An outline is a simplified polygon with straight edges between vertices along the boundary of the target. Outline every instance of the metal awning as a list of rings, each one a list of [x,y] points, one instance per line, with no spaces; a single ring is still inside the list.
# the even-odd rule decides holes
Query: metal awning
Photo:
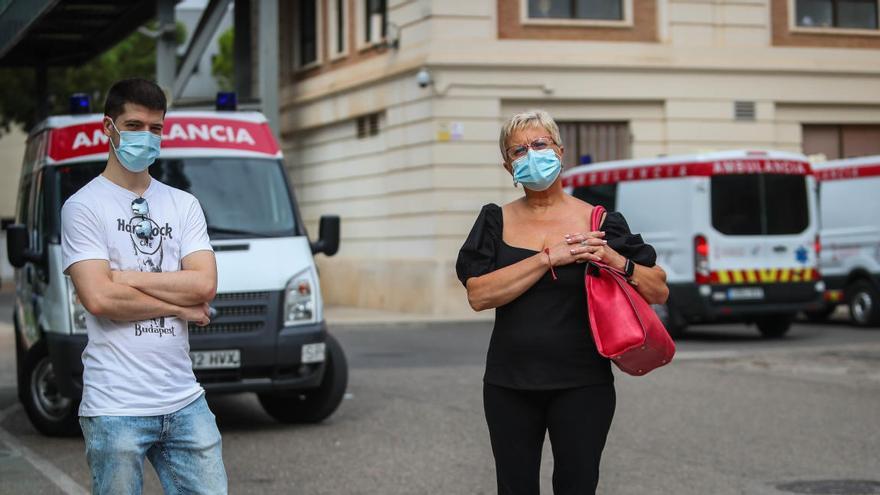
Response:
[[[115,45],[149,20],[155,18],[157,7],[156,0],[0,0],[0,66],[65,66],[81,64]]]

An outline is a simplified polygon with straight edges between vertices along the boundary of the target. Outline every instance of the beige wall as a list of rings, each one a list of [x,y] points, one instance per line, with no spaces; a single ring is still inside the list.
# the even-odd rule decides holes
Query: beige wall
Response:
[[[19,127],[13,127],[11,132],[0,137],[0,218],[14,217],[16,198],[16,194],[22,162],[24,155],[27,135]]]
[[[510,113],[541,106],[561,120],[626,121],[630,125],[633,157],[737,148],[800,150],[802,123],[880,123],[880,50],[773,46],[769,0],[656,0],[657,42],[615,42],[516,38],[516,29],[498,33],[511,16],[498,15],[495,0],[391,0],[389,20],[401,26],[401,50],[380,52],[357,63],[341,64],[283,87],[283,131],[285,154],[306,222],[313,233],[321,214],[334,213],[342,215],[343,244],[337,258],[318,258],[327,303],[442,314],[468,311],[463,290],[454,276],[454,259],[481,205],[490,202],[503,203],[521,194],[501,167],[497,141],[500,125]],[[380,134],[358,140],[354,118],[373,112],[380,113]],[[756,113],[754,121],[735,121],[734,101],[754,101]],[[434,85],[419,89],[414,76],[421,66],[431,69]]]

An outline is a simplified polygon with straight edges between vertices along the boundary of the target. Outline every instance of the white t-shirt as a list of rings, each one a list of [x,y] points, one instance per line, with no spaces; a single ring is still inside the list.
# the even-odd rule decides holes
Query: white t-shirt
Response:
[[[142,240],[135,235],[134,228],[143,219],[133,214],[131,205],[138,195],[99,175],[67,200],[62,209],[62,263],[64,273],[74,263],[85,260],[108,260],[111,270],[163,272],[180,271],[182,258],[198,250],[212,250],[207,233],[204,214],[197,199],[189,193],[173,188],[153,179],[143,196],[150,208],[147,217],[154,226],[152,239]],[[135,322],[115,321],[86,313],[88,344],[82,356],[84,366],[83,393],[79,416],[152,416],[172,413],[184,407],[204,393],[193,373],[189,350],[187,322],[175,317],[164,317]]]

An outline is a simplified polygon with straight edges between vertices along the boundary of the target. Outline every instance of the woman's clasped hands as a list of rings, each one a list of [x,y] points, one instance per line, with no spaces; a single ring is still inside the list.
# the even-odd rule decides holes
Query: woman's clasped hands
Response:
[[[604,231],[590,231],[592,232],[566,234],[563,241],[555,245],[549,247],[549,258],[552,266],[563,266],[571,263],[600,262],[615,268],[623,269],[626,262],[625,258],[619,254],[606,243]]]

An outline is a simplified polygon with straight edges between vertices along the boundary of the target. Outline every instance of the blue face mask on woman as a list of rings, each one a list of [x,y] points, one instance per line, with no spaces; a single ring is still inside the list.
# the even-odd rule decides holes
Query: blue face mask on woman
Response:
[[[561,163],[554,150],[548,149],[537,151],[529,149],[527,155],[520,157],[512,163],[514,175],[514,182],[523,184],[524,187],[534,191],[543,191],[547,189],[554,183],[561,171]]]
[[[161,137],[149,131],[128,131],[120,132],[113,121],[111,119],[111,124],[120,136],[120,141],[118,147],[114,145],[111,138],[110,142],[119,161],[126,169],[134,173],[138,173],[147,169],[158,157],[160,153]]]

